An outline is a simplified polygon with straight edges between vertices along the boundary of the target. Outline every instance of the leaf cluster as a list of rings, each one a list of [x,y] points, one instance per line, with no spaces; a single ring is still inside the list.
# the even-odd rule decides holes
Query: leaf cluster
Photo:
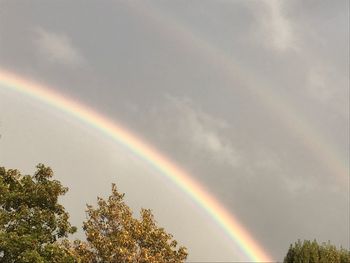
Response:
[[[172,239],[172,235],[165,232],[163,228],[158,227],[150,210],[146,209],[142,209],[140,213],[140,219],[133,218],[131,209],[123,202],[124,194],[120,194],[116,187],[113,183],[111,196],[106,200],[98,197],[97,207],[88,206],[87,213],[87,221],[84,222],[84,229],[87,239],[87,243],[77,241],[74,245],[75,250],[85,262],[125,262],[129,263],[144,262],[170,262],[168,263],[183,262],[187,257],[187,250],[183,247],[177,248],[177,242]]]
[[[343,248],[338,249],[333,245],[329,242],[320,244],[318,244],[316,240],[312,241],[306,240],[303,241],[299,240],[298,241],[290,245],[289,249],[285,258],[284,259],[284,263],[350,263],[350,251]]]
[[[53,173],[49,167],[39,164],[37,170],[33,176],[27,175],[21,175],[19,171],[0,168],[0,262],[71,262],[72,258],[67,251],[63,249],[58,245],[57,241],[76,231],[76,228],[71,226],[69,222],[69,216],[64,207],[58,203],[59,196],[64,195],[68,189],[62,186],[60,182],[55,180],[51,180]]]
[[[83,226],[86,236],[86,241],[76,240],[72,242],[66,238],[77,230],[69,222],[69,215],[59,201],[59,197],[65,194],[69,190],[58,181],[53,179],[53,172],[49,167],[39,164],[34,175],[23,175],[17,170],[10,170],[0,167],[0,262],[13,263],[46,263],[50,262],[59,263],[134,263],[138,262],[146,263],[167,262],[172,263],[183,262],[187,257],[186,247],[177,247],[177,242],[162,228],[158,227],[151,211],[142,208],[139,219],[134,218],[131,209],[123,202],[124,194],[120,194],[113,183],[112,188],[112,193],[107,200],[98,197],[96,208],[88,204],[86,213],[87,218]]]

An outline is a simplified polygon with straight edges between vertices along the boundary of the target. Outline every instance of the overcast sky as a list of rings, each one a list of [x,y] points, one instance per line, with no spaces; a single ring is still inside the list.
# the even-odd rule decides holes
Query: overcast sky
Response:
[[[300,1],[180,0],[176,1],[46,1],[0,0],[0,68],[39,82],[88,106],[122,124],[185,169],[225,206],[235,216],[274,260],[282,260],[290,244],[299,238],[326,241],[349,248],[349,1]],[[152,209],[158,222],[182,244],[189,248],[189,261],[233,261],[248,259],[225,234],[188,196],[164,179],[162,175],[132,153],[92,128],[36,100],[0,87],[0,166],[19,169],[25,173],[32,173],[37,163],[42,162],[53,167],[56,177],[71,189],[63,200],[75,225],[81,226],[86,203],[94,203],[96,196],[108,196],[111,182],[116,183],[135,212],[141,207]]]

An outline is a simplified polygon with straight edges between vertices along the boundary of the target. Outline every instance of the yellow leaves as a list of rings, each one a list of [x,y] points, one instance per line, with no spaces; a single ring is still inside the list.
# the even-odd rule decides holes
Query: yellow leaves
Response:
[[[156,222],[150,209],[142,209],[140,213],[140,219],[133,218],[131,210],[123,201],[124,194],[119,193],[115,184],[112,184],[112,195],[106,200],[98,197],[98,203],[96,209],[88,204],[87,211],[88,220],[84,222],[84,228],[88,242],[84,249],[93,255],[94,261],[90,262],[123,262],[127,263],[142,262],[183,262],[187,257],[187,250],[183,247],[176,249],[178,241],[172,240],[172,235],[166,233],[164,229],[157,226]]]
[[[6,170],[0,167],[0,207],[4,208],[0,210],[0,244],[4,251],[4,262],[40,262],[41,258],[44,262],[85,263],[133,263],[184,262],[187,256],[186,248],[177,247],[177,242],[162,228],[158,227],[151,210],[147,209],[141,210],[139,219],[133,217],[132,210],[123,202],[124,194],[119,193],[115,184],[112,185],[112,193],[107,199],[97,198],[97,208],[88,204],[86,210],[87,220],[82,224],[86,235],[86,242],[78,240],[71,242],[63,239],[77,230],[69,224],[69,216],[64,207],[58,203],[58,197],[64,194],[68,189],[62,186],[60,182],[51,179],[53,173],[50,168],[39,164],[37,171],[34,176],[23,176],[16,170]],[[23,260],[17,259],[23,256]]]

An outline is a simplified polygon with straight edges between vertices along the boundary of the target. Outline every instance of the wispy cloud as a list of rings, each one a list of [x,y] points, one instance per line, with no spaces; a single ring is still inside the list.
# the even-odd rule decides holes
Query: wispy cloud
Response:
[[[287,17],[284,10],[283,5],[283,1],[275,0],[265,0],[261,2],[264,4],[263,8],[259,9],[258,15],[261,26],[258,32],[259,38],[262,36],[265,45],[275,50],[280,52],[294,49],[297,49],[297,43],[295,34],[292,23]],[[260,12],[264,9],[263,13]]]
[[[36,28],[35,31],[36,35],[35,42],[37,44],[40,54],[51,63],[57,63],[66,65],[71,66],[77,66],[82,65],[85,61],[84,57],[82,56],[80,52],[72,43],[71,39],[67,35],[47,31],[42,28]]]
[[[228,124],[222,120],[214,117],[195,107],[191,101],[187,99],[181,99],[172,97],[168,97],[168,106],[170,111],[175,112],[174,116],[179,116],[173,120],[170,126],[172,130],[177,126],[177,132],[172,131],[173,136],[179,136],[183,144],[187,145],[195,155],[201,154],[207,158],[218,163],[224,163],[235,167],[239,165],[241,157],[237,150],[234,147],[229,139],[225,137],[221,131],[228,128]]]

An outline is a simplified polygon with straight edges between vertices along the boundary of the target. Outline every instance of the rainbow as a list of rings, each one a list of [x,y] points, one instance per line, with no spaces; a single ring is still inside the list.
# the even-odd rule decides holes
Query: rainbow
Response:
[[[176,165],[158,151],[140,139],[116,122],[109,119],[86,106],[56,92],[42,85],[20,77],[12,73],[0,69],[0,88],[10,89],[36,99],[65,113],[78,119],[83,122],[88,124],[127,148],[157,169],[163,175],[170,179],[173,183],[181,189],[192,199],[209,214],[212,219],[225,231],[229,238],[237,244],[244,254],[251,260],[257,262],[272,262],[270,256],[264,251],[235,217],[231,214],[209,193],[205,191],[201,185],[182,169]]]
[[[283,131],[289,132],[291,136],[299,140],[302,145],[315,157],[322,162],[324,168],[330,172],[334,177],[334,181],[343,187],[348,188],[350,178],[349,171],[348,160],[341,155],[336,147],[330,143],[320,130],[312,125],[312,120],[306,118],[291,101],[279,94],[268,86],[259,81],[234,62],[235,58],[231,55],[226,53],[221,49],[213,45],[207,40],[171,15],[166,13],[154,4],[139,1],[136,3],[130,1],[126,3],[130,10],[139,18],[143,18],[145,23],[148,23],[153,30],[156,30],[166,38],[170,39],[177,44],[177,47],[196,55],[201,59],[219,69],[221,74],[227,78],[231,83],[237,83],[237,81],[244,85],[246,92],[251,96],[256,97],[258,102],[281,122],[287,128]]]

